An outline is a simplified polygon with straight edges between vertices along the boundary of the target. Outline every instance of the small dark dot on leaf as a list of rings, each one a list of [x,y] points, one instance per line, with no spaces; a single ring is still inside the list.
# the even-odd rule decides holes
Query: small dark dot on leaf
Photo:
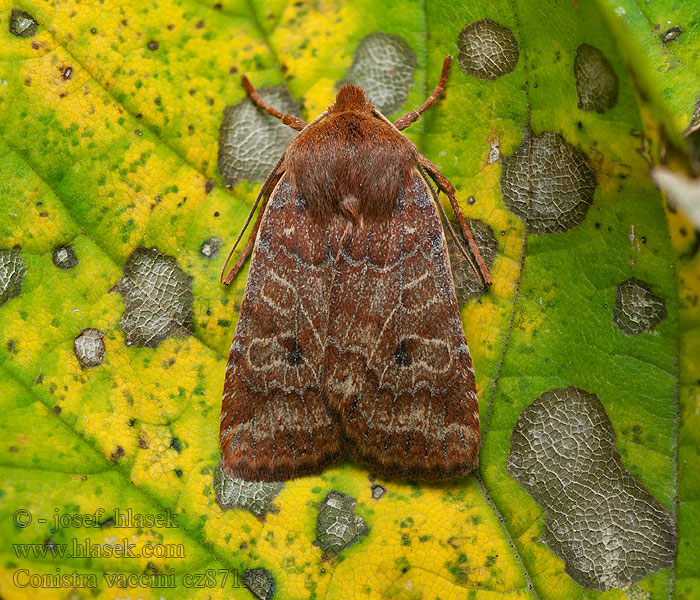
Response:
[[[116,463],[125,453],[123,447],[119,446],[117,446],[111,454],[111,460]]]
[[[158,50],[159,46],[159,44],[157,41],[151,40],[147,45],[148,49],[152,51],[154,51]]]
[[[678,27],[673,27],[664,33],[662,37],[662,42],[665,44],[675,40],[681,35],[682,29]]]

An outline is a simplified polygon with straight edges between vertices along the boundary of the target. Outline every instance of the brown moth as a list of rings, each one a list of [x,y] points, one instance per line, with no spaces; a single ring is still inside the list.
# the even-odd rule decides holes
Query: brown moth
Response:
[[[474,372],[458,309],[440,215],[441,205],[430,179],[448,196],[486,285],[491,284],[489,275],[457,203],[454,188],[438,170],[400,131],[414,122],[441,95],[448,76],[451,57],[446,57],[438,86],[423,105],[392,123],[367,101],[363,90],[352,84],[342,86],[333,105],[309,124],[294,115],[284,115],[263,102],[244,75],[242,82],[255,105],[299,131],[265,182],[246,225],[260,202],[261,208],[246,246],[224,281],[229,284],[252,250],[252,258],[225,377],[220,433],[224,469],[232,476],[248,480],[280,481],[321,471],[326,466],[348,455],[381,476],[435,481],[467,475],[477,464],[480,435]]]

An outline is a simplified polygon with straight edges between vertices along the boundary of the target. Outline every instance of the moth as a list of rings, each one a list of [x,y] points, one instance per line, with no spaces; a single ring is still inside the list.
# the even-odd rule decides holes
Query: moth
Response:
[[[423,105],[392,123],[366,99],[363,89],[348,83],[339,90],[334,104],[310,123],[266,105],[244,75],[241,80],[250,98],[258,107],[299,132],[267,178],[234,247],[238,245],[259,204],[260,209],[249,238],[234,267],[225,275],[233,248],[222,271],[222,282],[229,284],[252,251],[252,258],[226,371],[220,425],[220,441],[225,471],[243,480],[280,481],[317,472],[346,456],[364,464],[379,476],[438,481],[467,475],[477,464],[480,435],[474,372],[459,313],[440,214],[439,190],[448,196],[477,265],[459,246],[488,286],[492,280],[456,201],[454,187],[401,131],[414,122],[444,91],[452,58],[447,56],[436,88]]]

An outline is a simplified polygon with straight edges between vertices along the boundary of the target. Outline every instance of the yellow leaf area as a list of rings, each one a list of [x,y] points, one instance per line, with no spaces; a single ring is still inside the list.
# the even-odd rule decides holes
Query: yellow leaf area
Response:
[[[451,486],[418,487],[392,482],[383,484],[391,490],[377,500],[373,498],[366,471],[349,467],[326,470],[323,476],[292,481],[275,501],[276,510],[267,515],[263,522],[243,513],[221,513],[217,508],[207,522],[208,536],[230,552],[238,553],[242,541],[254,545],[251,555],[267,567],[291,598],[308,597],[310,592],[318,596],[367,598],[414,597],[458,598],[464,595],[466,589],[479,590],[476,597],[521,597],[524,582],[516,567],[508,544],[498,532],[498,522],[481,498],[475,481],[459,490]],[[355,546],[344,551],[341,560],[319,559],[320,550],[316,547],[315,512],[330,488],[358,499],[357,513],[369,524],[370,533]]]

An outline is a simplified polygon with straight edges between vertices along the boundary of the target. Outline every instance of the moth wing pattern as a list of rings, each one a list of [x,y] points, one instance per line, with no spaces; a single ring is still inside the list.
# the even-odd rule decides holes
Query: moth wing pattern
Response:
[[[383,476],[431,480],[465,476],[476,466],[480,439],[478,409],[474,373],[455,295],[444,234],[435,203],[425,183],[416,171],[412,182],[401,191],[390,218],[348,229],[338,248],[328,308],[329,314],[324,370],[327,404],[339,417],[347,453]]]
[[[288,178],[283,176],[275,188],[265,209],[254,248],[243,298],[226,371],[220,427],[220,437],[224,467],[230,475],[248,480],[269,481],[284,480],[319,471],[342,455],[340,429],[329,414],[322,398],[321,366],[323,362],[328,299],[332,276],[333,261],[328,252],[328,235],[322,236]]]

